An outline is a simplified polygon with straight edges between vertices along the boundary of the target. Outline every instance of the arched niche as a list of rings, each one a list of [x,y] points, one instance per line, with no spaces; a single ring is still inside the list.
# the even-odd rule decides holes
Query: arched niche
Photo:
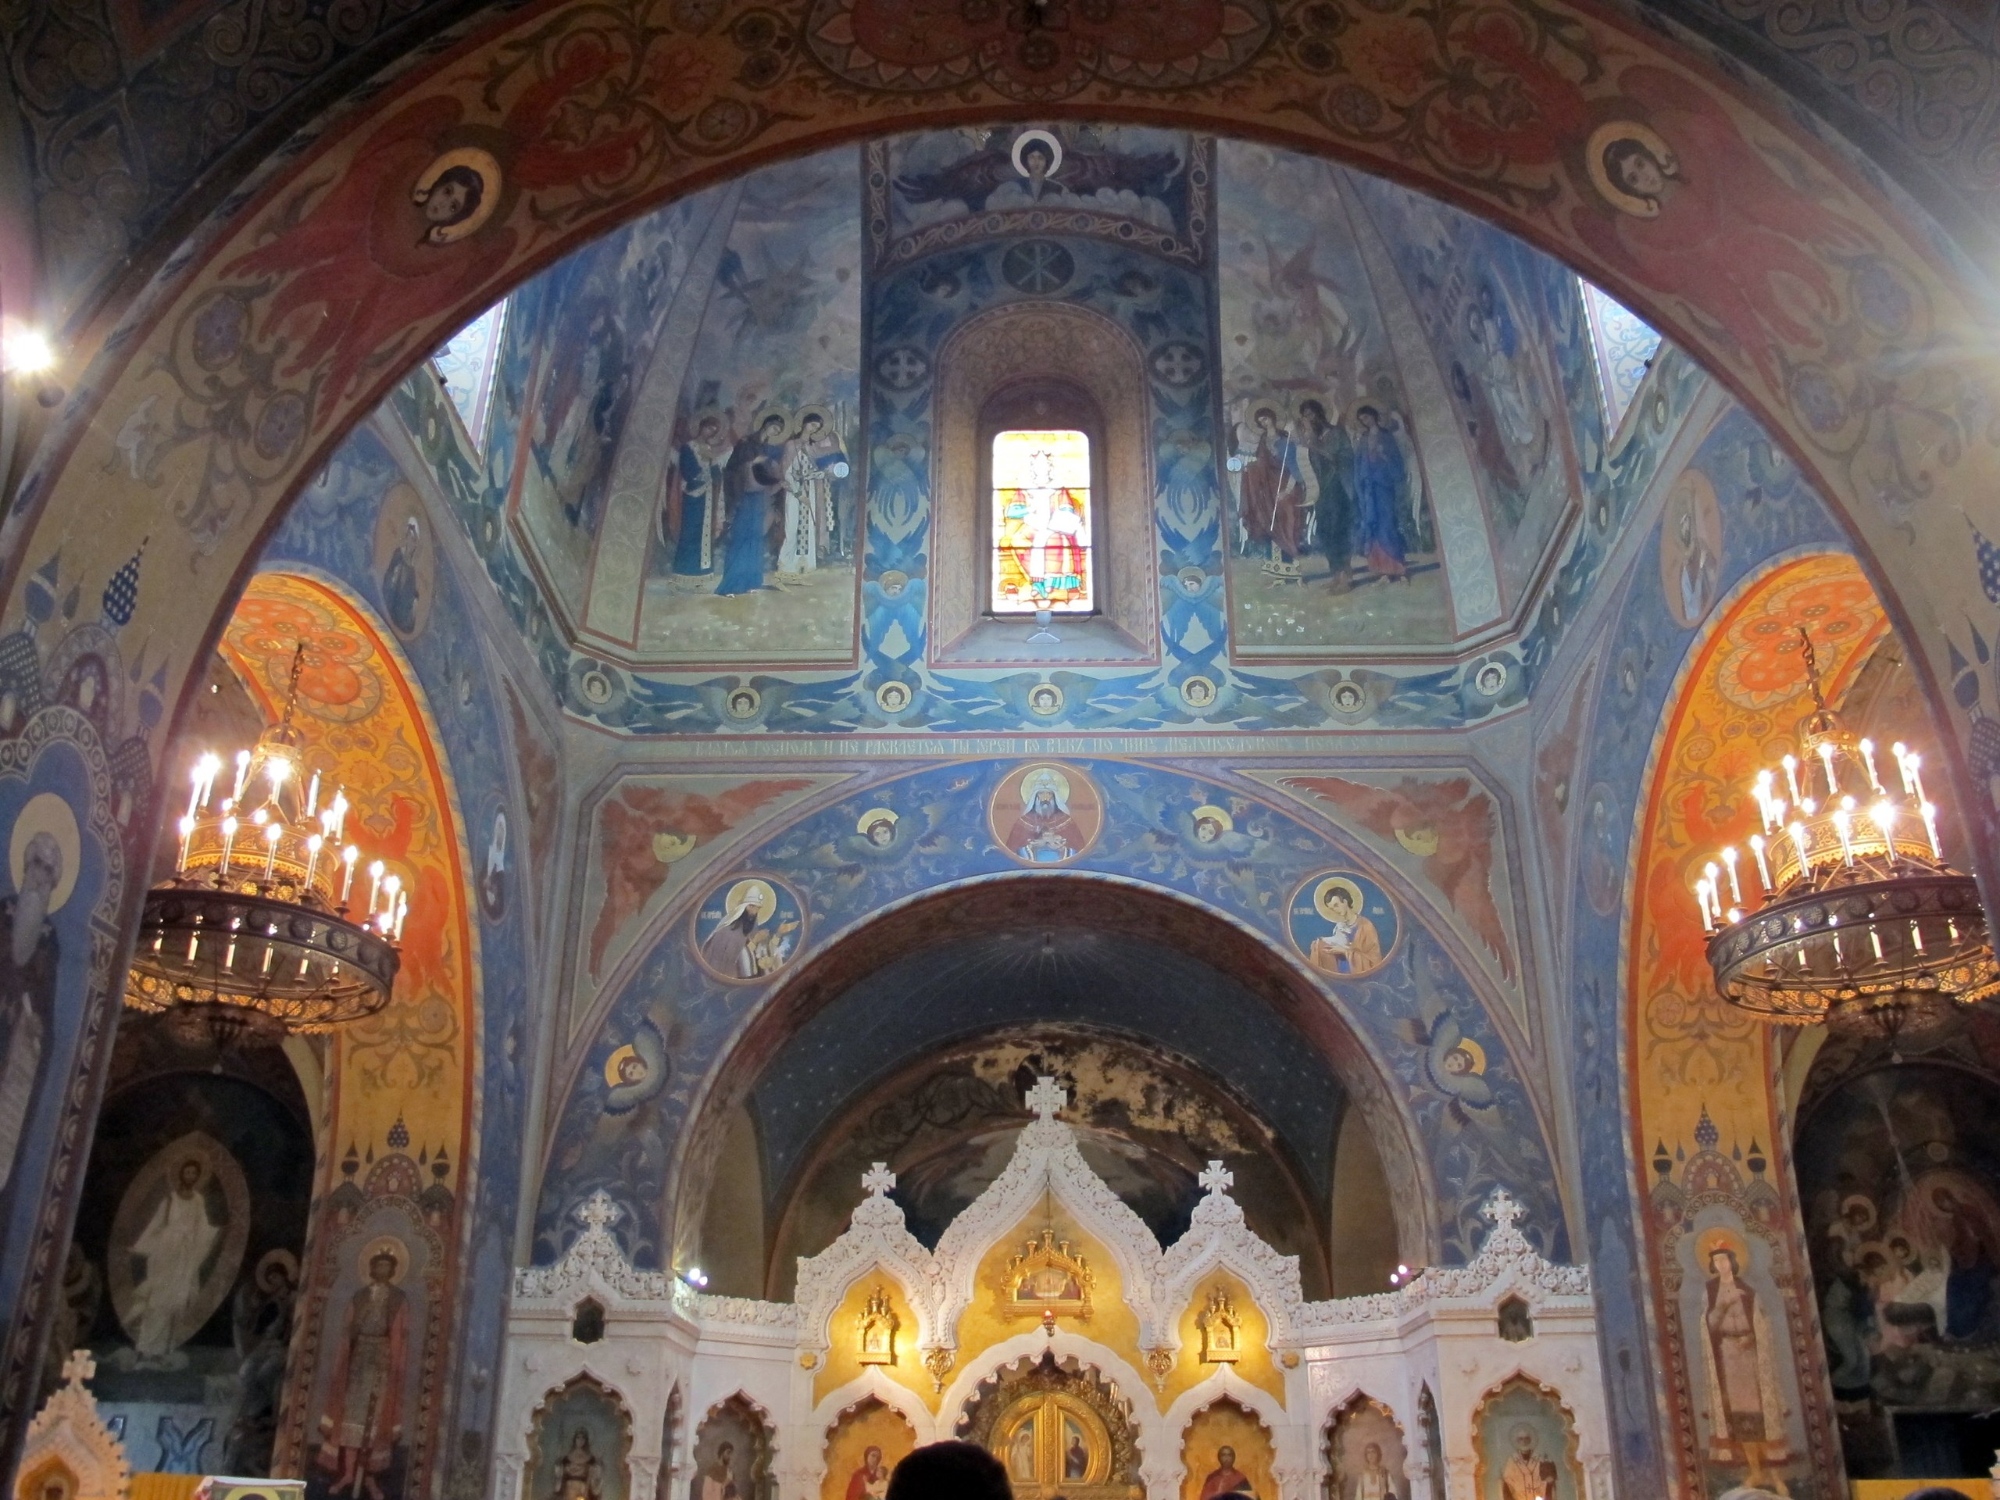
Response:
[[[1302,970],[1249,932],[1184,899],[1127,884],[1077,876],[1041,874],[970,883],[910,902],[870,919],[812,957],[754,1016],[711,1071],[686,1134],[667,1193],[674,1215],[668,1243],[686,1250],[695,1244],[735,1114],[792,1034],[858,985],[903,959],[970,938],[1015,934],[1032,949],[1046,932],[1082,930],[1140,941],[1193,958],[1229,976],[1321,1058],[1347,1096],[1347,1107],[1362,1122],[1380,1166],[1378,1180],[1397,1185],[1378,1209],[1394,1221],[1398,1254],[1411,1264],[1437,1264],[1440,1212],[1428,1154],[1407,1098],[1339,1010]],[[1128,1034],[1144,1037],[1136,1023]]]
[[[1049,660],[1150,661],[1158,655],[1158,550],[1153,537],[1153,472],[1144,365],[1137,345],[1113,320],[1080,306],[1039,302],[1001,306],[956,329],[939,352],[935,395],[929,596],[931,660],[956,663]],[[1061,617],[1057,645],[1028,643],[1033,625],[1013,617],[993,618],[986,609],[991,507],[990,439],[1005,426],[1080,427],[1092,440],[1093,555],[1101,601],[1093,618]]]

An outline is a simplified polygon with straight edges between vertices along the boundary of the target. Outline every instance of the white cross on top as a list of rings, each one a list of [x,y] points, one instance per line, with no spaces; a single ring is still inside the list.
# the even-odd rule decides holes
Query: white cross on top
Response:
[[[576,1217],[590,1230],[605,1229],[617,1223],[623,1215],[623,1209],[603,1190],[596,1191],[581,1205],[576,1209]]]
[[[887,1163],[878,1161],[872,1164],[871,1169],[862,1176],[862,1185],[871,1195],[879,1197],[886,1195],[897,1184],[897,1175],[887,1167]]]
[[[64,1362],[62,1369],[63,1378],[70,1384],[79,1386],[93,1378],[96,1368],[96,1363],[89,1350],[80,1348],[73,1351]]]
[[[1206,1170],[1200,1174],[1197,1179],[1199,1185],[1210,1193],[1223,1193],[1233,1186],[1233,1172],[1227,1169],[1221,1160],[1210,1160]]]
[[[1496,1188],[1481,1209],[1482,1215],[1497,1226],[1512,1226],[1525,1216],[1525,1209],[1503,1188]]]
[[[1045,1075],[1038,1078],[1034,1087],[1027,1092],[1026,1104],[1034,1110],[1042,1121],[1050,1121],[1067,1103],[1067,1094],[1052,1077]]]

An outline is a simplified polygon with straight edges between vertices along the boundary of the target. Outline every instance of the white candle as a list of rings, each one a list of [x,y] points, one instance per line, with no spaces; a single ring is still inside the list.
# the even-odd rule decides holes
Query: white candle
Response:
[[[1858,748],[1863,758],[1867,776],[1871,787],[1876,793],[1885,791],[1878,776],[1874,758],[1874,746],[1872,740],[1865,738],[1859,741]]]
[[[1799,803],[1801,795],[1797,775],[1798,761],[1788,753],[1780,760],[1787,780],[1792,802]]]
[[[283,831],[282,825],[274,822],[265,829],[265,840],[267,844],[267,855],[263,879],[268,883],[273,878],[276,856]]]
[[[192,834],[196,825],[196,819],[191,814],[182,818],[179,823],[180,842],[175,874],[184,873],[188,861]]]
[[[1843,809],[1836,809],[1831,817],[1842,849],[1844,862],[1850,867],[1853,863],[1853,849],[1851,837],[1851,816]]]
[[[367,911],[370,916],[376,913],[379,902],[379,895],[385,868],[384,863],[378,860],[371,863],[369,870],[371,886]]]
[[[395,912],[401,884],[400,878],[392,874],[383,880],[384,903],[380,921],[380,928],[385,936],[392,930]]]
[[[1800,864],[1801,874],[1809,874],[1811,868],[1808,847],[1805,836],[1805,827],[1802,822],[1794,821],[1788,826],[1787,831],[1794,845]]]
[[[224,817],[222,824],[224,838],[218,875],[224,877],[228,875],[234,838],[239,825],[235,816]]]
[[[1891,747],[1893,755],[1897,763],[1905,795],[1912,791],[1907,747],[1901,742],[1894,742]]]
[[[320,774],[316,769],[310,778],[306,816],[309,820],[315,816],[317,809],[320,778]]]
[[[1773,886],[1765,855],[1765,839],[1760,835],[1753,835],[1749,841],[1758,870],[1763,891],[1768,894]]]
[[[1921,777],[1921,757],[1913,751],[1908,757],[1908,770],[1912,793],[1920,803],[1924,800],[1925,795]]]
[[[1831,741],[1822,741],[1818,747],[1818,753],[1823,764],[1829,797],[1838,795],[1838,786],[1835,771],[1835,748]]]
[[[192,819],[200,804],[203,776],[202,764],[198,761],[191,772],[191,783],[190,798],[185,817]]]
[[[1888,858],[1892,866],[1896,859],[1896,850],[1894,838],[1894,825],[1896,814],[1894,807],[1885,797],[1871,809],[1871,816],[1881,830],[1887,849]]]
[[[1705,932],[1714,932],[1714,923],[1710,914],[1709,895],[1709,881],[1704,877],[1696,881],[1694,888]]]
[[[308,861],[304,884],[308,892],[312,888],[316,871],[317,860],[324,843],[322,835],[315,833],[307,838]]]
[[[359,851],[357,846],[349,845],[343,852],[342,858],[345,866],[343,881],[340,889],[339,902],[341,909],[345,911],[348,901]]]
[[[1920,802],[1919,810],[1925,827],[1932,859],[1941,861],[1941,854],[1935,819],[1936,810],[1935,805],[1927,802]]]
[[[236,776],[232,793],[232,802],[241,798],[251,759],[250,750],[239,751],[236,760]]]
[[[1738,852],[1732,845],[1721,850],[1723,862],[1727,868],[1732,899],[1736,903],[1741,904],[1742,895],[1738,877]]]
[[[399,898],[393,933],[394,941],[401,942],[409,904],[409,894],[406,890]]]

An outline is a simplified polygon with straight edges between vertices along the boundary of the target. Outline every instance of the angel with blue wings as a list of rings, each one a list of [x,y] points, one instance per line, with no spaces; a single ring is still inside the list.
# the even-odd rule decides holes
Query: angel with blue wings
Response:
[[[1420,1020],[1407,1020],[1402,1023],[1405,1038],[1424,1049],[1425,1072],[1431,1084],[1448,1098],[1447,1113],[1456,1125],[1469,1124],[1473,1118],[1467,1111],[1489,1109],[1495,1102],[1495,1091],[1486,1076],[1487,1058],[1482,1044],[1466,1034],[1445,1000],[1434,994],[1426,994],[1420,1005]]]

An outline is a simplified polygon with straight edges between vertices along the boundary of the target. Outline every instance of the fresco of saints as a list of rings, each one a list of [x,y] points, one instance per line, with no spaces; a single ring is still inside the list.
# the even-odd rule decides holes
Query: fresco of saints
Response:
[[[735,444],[723,473],[723,489],[727,521],[722,577],[716,591],[720,597],[754,592],[764,587],[767,540],[773,501],[783,491],[784,418],[774,412],[764,417],[755,431]]]
[[[1364,1446],[1362,1469],[1352,1482],[1347,1500],[1398,1500],[1392,1477],[1384,1463],[1382,1450],[1379,1444],[1371,1442]]]
[[[1280,425],[1273,407],[1259,407],[1254,414],[1255,448],[1240,469],[1240,512],[1246,554],[1253,548],[1264,548],[1271,564],[1294,565],[1304,542],[1306,494],[1298,442]]]
[[[1254,1498],[1254,1490],[1250,1478],[1236,1467],[1236,1454],[1233,1447],[1225,1445],[1218,1448],[1214,1467],[1205,1478],[1199,1496],[1199,1500],[1217,1500],[1221,1497],[1238,1496]]]
[[[319,1421],[321,1443],[317,1462],[333,1476],[332,1490],[364,1500],[383,1500],[379,1479],[390,1467],[401,1436],[401,1406],[407,1362],[409,1313],[407,1293],[393,1283],[401,1266],[397,1252],[384,1245],[373,1252],[367,1262],[368,1281],[350,1298],[335,1359],[329,1405]]]
[[[1312,940],[1307,961],[1320,972],[1340,977],[1367,974],[1384,962],[1377,926],[1362,913],[1361,891],[1353,882],[1336,878],[1325,883],[1314,899],[1320,913],[1329,923],[1332,930]]]
[[[579,1428],[573,1433],[570,1445],[557,1462],[557,1483],[548,1500],[602,1500],[603,1464],[593,1453],[587,1429]]]
[[[1353,441],[1353,481],[1357,504],[1356,550],[1364,556],[1371,571],[1379,577],[1397,581],[1406,580],[1406,539],[1401,525],[1409,476],[1401,446],[1375,406],[1365,404],[1356,412],[1358,431]]]
[[[845,1500],[884,1500],[891,1471],[884,1462],[882,1448],[872,1445],[865,1450],[862,1464],[851,1474],[845,1493]]]
[[[1918,1177],[1897,1215],[1921,1264],[1943,1269],[1933,1302],[1939,1335],[1948,1340],[1967,1340],[1977,1335],[1992,1310],[1995,1276],[2000,1273],[2000,1207],[1980,1180],[1961,1170],[1948,1167],[1930,1170]],[[1906,1288],[1901,1296],[1904,1301],[1919,1300]]]
[[[1324,553],[1329,567],[1329,581],[1333,592],[1346,592],[1351,586],[1350,570],[1355,548],[1356,509],[1353,489],[1355,446],[1345,428],[1328,420],[1324,403],[1309,399],[1300,405],[1302,436],[1316,488],[1312,527],[1314,544]]]
[[[717,1449],[715,1458],[706,1471],[699,1475],[694,1486],[694,1500],[747,1500],[737,1482],[733,1471],[734,1445],[724,1441]]]
[[[1021,787],[1024,805],[1007,836],[1007,846],[1020,858],[1035,863],[1059,863],[1075,857],[1084,840],[1069,810],[1070,789],[1066,779],[1051,768],[1045,767],[1025,777]]]
[[[722,921],[702,943],[702,957],[718,973],[740,979],[752,979],[777,971],[790,955],[791,932],[797,924],[786,922],[776,932],[765,930],[777,908],[777,894],[766,882],[742,881],[727,894]]]
[[[399,633],[407,637],[416,633],[421,591],[421,578],[418,565],[418,552],[421,545],[421,527],[417,517],[411,516],[406,520],[404,536],[397,542],[383,574],[382,591],[384,607]]]
[[[0,901],[0,996],[0,1189],[8,1183],[35,1089],[45,1038],[53,1017],[59,961],[58,936],[49,918],[53,896],[63,877],[63,850],[55,836],[44,829],[31,836],[25,849],[19,891]]]
[[[1727,1463],[1739,1453],[1747,1470],[1746,1485],[1771,1488],[1765,1465],[1784,1462],[1789,1456],[1784,1425],[1785,1410],[1778,1384],[1772,1329],[1758,1294],[1741,1278],[1742,1268],[1737,1250],[1725,1241],[1706,1246],[1706,1283],[1703,1301],[1701,1346],[1711,1425],[1710,1458]]]
[[[779,552],[779,573],[802,573],[812,571],[829,559],[834,525],[834,487],[836,469],[845,472],[837,438],[829,431],[824,415],[815,409],[800,414],[798,430],[788,446],[785,474],[786,511],[785,536]]]
[[[171,1185],[127,1251],[135,1260],[134,1291],[124,1320],[141,1359],[159,1361],[194,1331],[184,1327],[187,1312],[200,1295],[206,1263],[225,1227],[212,1222],[204,1189],[209,1172],[200,1157],[191,1155],[177,1163]]]
[[[1079,1481],[1087,1477],[1089,1465],[1089,1454],[1081,1432],[1066,1418],[1064,1423],[1067,1442],[1064,1451],[1064,1480]]]
[[[669,481],[667,502],[662,511],[662,541],[672,547],[672,573],[684,577],[703,577],[714,571],[720,506],[723,491],[722,470],[718,460],[726,444],[720,418],[711,411],[699,417],[692,436],[681,445]]]
[[[1502,1500],[1557,1500],[1558,1467],[1554,1460],[1538,1455],[1536,1434],[1530,1425],[1521,1422],[1512,1432],[1513,1451],[1502,1473],[1501,1480]]]

